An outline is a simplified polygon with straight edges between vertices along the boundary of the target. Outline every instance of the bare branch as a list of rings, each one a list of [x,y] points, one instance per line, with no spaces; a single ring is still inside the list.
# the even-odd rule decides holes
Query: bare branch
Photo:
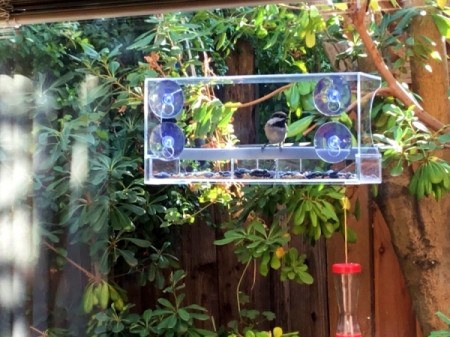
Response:
[[[63,257],[66,261],[81,272],[86,275],[86,277],[90,280],[96,280],[99,278],[92,273],[87,270],[77,263],[71,259],[63,255],[53,246],[49,243],[44,241],[43,244],[49,249]]]
[[[393,96],[400,100],[406,107],[414,106],[415,115],[425,124],[433,130],[440,130],[445,125],[443,123],[425,111],[417,101],[406,90],[395,78],[382,57],[367,29],[364,20],[366,13],[366,9],[363,7],[355,10],[350,16],[357,32],[358,32],[367,52],[372,58],[379,73],[386,81],[391,91]]]
[[[262,97],[252,101],[244,103],[239,103],[237,106],[237,108],[243,108],[253,106],[258,104],[271,98],[281,92],[288,89],[293,85],[291,84],[287,84],[289,85],[285,85]]]

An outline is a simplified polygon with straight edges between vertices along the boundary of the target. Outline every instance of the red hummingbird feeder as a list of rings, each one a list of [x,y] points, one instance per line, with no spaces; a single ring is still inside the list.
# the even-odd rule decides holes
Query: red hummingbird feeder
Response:
[[[334,284],[335,286],[339,312],[335,337],[362,337],[361,331],[357,319],[357,307],[359,288],[359,277],[362,269],[360,264],[354,263],[338,263],[332,265],[332,271],[334,275]]]

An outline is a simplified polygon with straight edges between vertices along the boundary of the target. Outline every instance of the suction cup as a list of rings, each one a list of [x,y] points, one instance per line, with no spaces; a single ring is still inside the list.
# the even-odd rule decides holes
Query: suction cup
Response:
[[[314,103],[317,110],[324,115],[329,116],[335,116],[340,114],[346,110],[351,101],[351,90],[348,82],[340,76],[330,76],[321,79],[316,85],[313,93],[314,97]]]
[[[175,123],[167,122],[163,122],[155,127],[152,131],[150,135],[149,142],[149,147],[151,152],[160,159],[169,161],[175,159],[180,155],[183,150],[185,143],[185,137],[182,131]]]
[[[320,126],[315,135],[314,140],[314,145],[317,155],[324,161],[330,163],[336,163],[342,161],[347,158],[351,151],[352,143],[352,135],[346,126],[337,122],[329,122]]]
[[[180,112],[184,104],[184,98],[182,90],[180,86],[176,82],[169,80],[165,80],[152,85],[149,89],[148,101],[149,107],[154,114],[160,118],[164,119],[168,119],[176,117]]]

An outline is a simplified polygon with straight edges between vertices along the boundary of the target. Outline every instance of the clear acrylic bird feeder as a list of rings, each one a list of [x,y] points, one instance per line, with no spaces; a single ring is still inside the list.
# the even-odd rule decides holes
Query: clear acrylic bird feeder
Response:
[[[299,74],[283,75],[267,75],[173,78],[148,78],[145,82],[145,143],[144,148],[145,184],[186,184],[196,182],[219,183],[229,182],[250,183],[272,183],[306,184],[317,183],[340,184],[372,184],[381,182],[381,156],[378,149],[372,142],[370,112],[375,92],[380,87],[381,81],[379,77],[363,73],[348,73]],[[199,86],[207,86],[211,90],[221,92],[227,85],[236,87],[252,85],[258,88],[269,88],[273,90],[291,85],[303,85],[311,88],[309,109],[302,114],[309,114],[319,121],[310,142],[304,143],[300,142],[286,143],[281,149],[277,146],[268,146],[262,151],[262,144],[240,144],[223,148],[215,148],[210,144],[197,148],[194,140],[188,138],[178,124],[182,112],[189,109],[186,97]],[[351,116],[351,127],[343,120],[343,116]]]
[[[335,337],[362,337],[357,318],[357,311],[359,287],[359,279],[361,271],[361,265],[356,263],[338,263],[332,265],[332,270],[334,277],[334,283],[336,292],[338,307],[338,317]]]

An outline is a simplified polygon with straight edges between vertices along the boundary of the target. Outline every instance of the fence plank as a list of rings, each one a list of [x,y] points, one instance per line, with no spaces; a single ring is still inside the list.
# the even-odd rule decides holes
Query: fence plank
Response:
[[[374,261],[375,281],[374,285],[375,297],[376,331],[376,337],[388,337],[392,336],[401,337],[418,337],[422,334],[417,327],[415,315],[411,309],[411,301],[405,283],[403,275],[392,244],[389,230],[381,212],[377,206],[374,210]]]
[[[291,282],[289,300],[290,330],[299,331],[301,337],[315,337],[319,336],[324,337],[328,336],[328,307],[327,303],[328,293],[327,283],[326,250],[326,245],[325,240],[321,240],[313,247],[309,244],[303,242],[301,238],[295,238],[293,242],[300,253],[305,253],[307,256],[307,261],[309,269],[315,280],[313,285],[308,286],[296,284]]]
[[[351,203],[355,208],[356,200],[359,200],[361,212],[359,221],[353,216],[348,216],[348,224],[357,234],[357,243],[349,245],[349,262],[356,262],[361,264],[363,269],[360,280],[360,286],[358,308],[358,319],[363,337],[373,337],[374,325],[374,318],[372,301],[373,295],[373,285],[372,246],[371,220],[369,202],[369,190],[367,186],[360,186],[356,187],[348,188],[348,194],[351,199]],[[336,296],[333,281],[330,270],[333,263],[345,261],[344,250],[344,241],[342,235],[336,235],[327,242],[327,251],[328,269],[330,277],[328,279],[328,297],[330,321],[330,335],[334,337],[337,318],[337,311]]]
[[[214,244],[215,236],[215,230],[203,223],[199,223],[188,226],[183,226],[182,233],[182,264],[187,274],[186,279],[186,295],[185,304],[199,304],[208,309],[210,314],[214,317],[219,317],[219,291],[217,281],[218,272],[216,248]],[[212,328],[211,322],[208,321],[198,324],[199,327]]]

